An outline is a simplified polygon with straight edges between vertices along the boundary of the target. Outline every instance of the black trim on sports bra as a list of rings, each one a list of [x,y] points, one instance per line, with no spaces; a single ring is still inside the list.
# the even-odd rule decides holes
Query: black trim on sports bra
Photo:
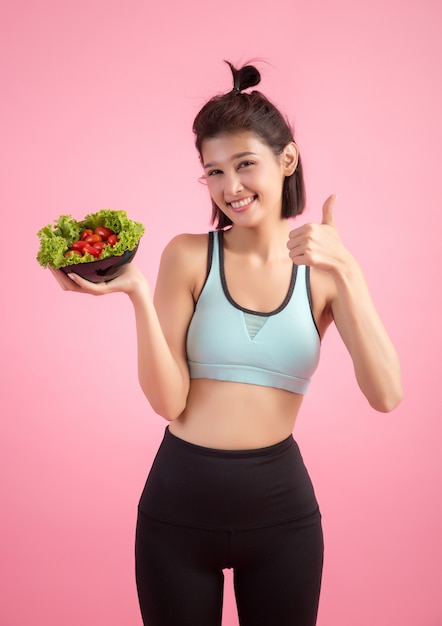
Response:
[[[212,264],[213,257],[214,237],[214,232],[209,230],[208,235],[208,247],[207,260],[206,275],[202,287],[198,296],[194,303],[194,309],[195,309],[199,299],[204,289],[208,279],[210,272]]]
[[[289,288],[287,293],[282,303],[275,310],[268,312],[262,312],[256,311],[240,306],[232,297],[228,289],[225,273],[224,264],[224,242],[223,231],[218,231],[219,235],[219,266],[221,281],[224,293],[224,294],[231,305],[243,312],[265,317],[269,317],[282,311],[288,304],[292,296],[296,282],[297,272],[297,266],[293,265]]]
[[[316,322],[313,311],[313,303],[311,290],[310,275],[310,266],[306,266],[305,276],[307,293],[310,310],[312,319],[317,332],[320,339],[321,341],[321,336],[318,328]]]
[[[205,280],[204,285],[207,280],[210,273],[213,258],[214,238],[215,233],[211,230],[208,234],[208,250],[207,267],[207,271]]]

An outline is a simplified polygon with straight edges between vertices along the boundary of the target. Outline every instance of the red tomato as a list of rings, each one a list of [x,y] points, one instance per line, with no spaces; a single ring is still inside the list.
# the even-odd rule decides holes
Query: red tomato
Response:
[[[85,240],[86,237],[93,234],[93,231],[90,229],[84,229],[82,233],[81,234],[80,238],[81,240]]]
[[[83,256],[81,252],[78,250],[72,249],[65,252],[64,256],[67,257],[72,255],[75,256]]]
[[[106,242],[104,241],[100,241],[93,243],[92,246],[101,252],[103,248],[106,244]]]
[[[109,236],[107,242],[109,245],[114,246],[116,242],[120,241],[119,240],[118,236],[115,234],[113,234]]]
[[[78,241],[74,241],[71,246],[71,249],[74,250],[82,252],[86,243],[85,241],[79,240]]]
[[[104,226],[99,226],[95,228],[94,233],[97,234],[104,240],[109,239],[107,238],[115,233],[110,229]]]
[[[93,244],[102,240],[101,236],[97,234],[93,234],[86,236],[84,240],[86,243]]]
[[[97,258],[101,255],[101,251],[96,248],[88,243],[87,242],[84,248],[84,252],[87,252],[93,256]]]

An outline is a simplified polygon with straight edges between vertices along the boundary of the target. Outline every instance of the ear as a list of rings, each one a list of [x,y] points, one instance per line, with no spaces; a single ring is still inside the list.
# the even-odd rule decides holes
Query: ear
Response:
[[[284,173],[285,176],[291,176],[294,172],[298,164],[299,153],[298,148],[295,142],[289,142],[284,149],[282,155],[282,161]]]

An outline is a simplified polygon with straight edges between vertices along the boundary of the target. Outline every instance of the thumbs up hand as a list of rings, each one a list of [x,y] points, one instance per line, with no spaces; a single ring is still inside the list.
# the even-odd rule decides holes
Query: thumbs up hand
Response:
[[[336,198],[336,194],[328,197],[326,201],[324,202],[322,210],[322,220],[321,225],[329,225],[335,228],[335,225],[332,212],[333,208]]]
[[[295,265],[307,265],[317,267],[320,269],[331,272],[336,271],[342,264],[349,253],[343,245],[336,227],[333,216],[333,207],[337,195],[332,195],[327,198],[323,205],[322,212],[322,220],[320,224],[314,223],[309,223],[293,230],[289,234],[289,240],[287,244],[289,251],[289,255]]]

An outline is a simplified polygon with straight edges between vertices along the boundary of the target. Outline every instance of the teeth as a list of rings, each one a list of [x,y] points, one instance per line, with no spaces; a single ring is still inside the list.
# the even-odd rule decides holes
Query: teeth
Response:
[[[245,206],[250,203],[253,199],[253,197],[249,197],[235,202],[232,202],[230,203],[232,207],[236,209]]]

